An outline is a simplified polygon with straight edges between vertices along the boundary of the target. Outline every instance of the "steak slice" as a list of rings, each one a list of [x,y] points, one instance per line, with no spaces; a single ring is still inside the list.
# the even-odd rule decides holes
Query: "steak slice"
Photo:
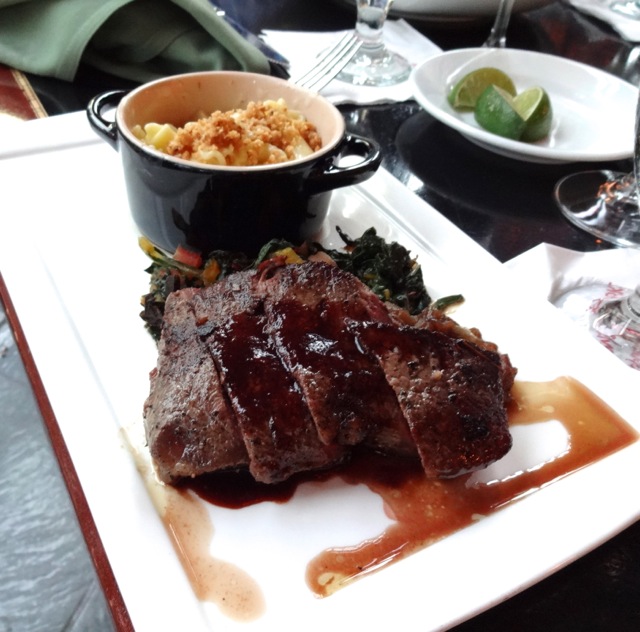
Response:
[[[437,331],[452,337],[466,340],[478,347],[487,351],[491,357],[499,357],[501,368],[502,384],[506,401],[510,401],[512,389],[517,371],[513,366],[508,355],[499,353],[497,345],[490,341],[485,340],[477,328],[467,328],[462,326],[439,309],[428,308],[417,316],[413,325],[419,328]]]
[[[193,477],[202,473],[248,465],[248,456],[236,420],[224,393],[213,361],[197,334],[196,323],[191,302],[195,290],[188,289],[170,294],[166,304],[162,336],[158,346],[159,353],[157,366],[150,374],[151,389],[144,406],[144,420],[148,444],[159,476],[166,483],[182,477]]]
[[[298,472],[328,467],[342,460],[346,451],[339,445],[324,445],[320,440],[303,396],[291,374],[282,363],[275,349],[273,339],[264,331],[267,321],[262,311],[262,304],[255,286],[256,274],[243,272],[243,276],[234,275],[232,283],[222,282],[205,289],[197,295],[195,303],[199,332],[218,368],[223,385],[236,416],[249,458],[249,470],[256,480],[265,483],[279,482]]]
[[[426,474],[435,477],[452,477],[485,467],[503,456],[512,447],[505,406],[506,395],[503,389],[501,357],[497,353],[480,347],[467,340],[448,336],[438,331],[380,323],[353,323],[349,326],[356,335],[360,345],[378,359],[405,415]]]
[[[378,363],[358,348],[354,336],[344,325],[349,321],[389,320],[384,304],[353,275],[331,265],[311,262],[277,268],[272,277],[263,280],[260,285],[265,297],[264,308],[268,318],[268,331],[275,341],[277,352],[301,388],[321,439],[324,444],[356,445],[364,442],[383,450],[416,455],[416,449],[396,397]]]

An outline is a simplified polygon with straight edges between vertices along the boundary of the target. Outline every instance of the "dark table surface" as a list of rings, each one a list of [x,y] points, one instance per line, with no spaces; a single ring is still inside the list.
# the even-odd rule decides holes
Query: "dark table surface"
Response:
[[[413,101],[398,104],[341,107],[349,129],[376,139],[384,150],[384,167],[501,261],[506,261],[544,241],[583,252],[611,247],[569,225],[560,215],[552,199],[553,186],[562,175],[587,168],[586,164],[537,165],[501,157],[476,146],[432,118]],[[455,628],[457,632],[488,630],[550,631],[571,630],[615,631],[640,630],[640,523],[636,523],[583,557],[520,594]],[[580,13],[563,2],[553,2],[542,8],[513,16],[508,33],[508,46],[547,52],[584,62],[637,83],[640,69],[635,62],[637,51],[603,24]],[[221,0],[217,3],[231,16],[255,32],[263,28],[325,30],[353,27],[355,10],[342,1],[310,0]],[[106,89],[126,85],[122,81],[83,67],[73,84],[42,77],[28,76],[49,115],[84,109],[89,98]],[[417,18],[408,20],[444,50],[480,45],[489,33],[490,21],[481,20],[453,26]],[[625,171],[631,170],[630,160],[617,163],[589,164],[589,168],[603,167]],[[95,609],[105,605],[97,599]]]

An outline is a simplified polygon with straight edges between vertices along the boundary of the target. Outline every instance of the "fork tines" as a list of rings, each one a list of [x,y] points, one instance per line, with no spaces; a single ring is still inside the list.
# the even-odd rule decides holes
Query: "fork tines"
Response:
[[[354,32],[347,33],[330,48],[322,53],[314,67],[300,77],[293,80],[295,84],[308,89],[318,91],[332,80],[349,62],[362,45],[362,41],[356,36]]]

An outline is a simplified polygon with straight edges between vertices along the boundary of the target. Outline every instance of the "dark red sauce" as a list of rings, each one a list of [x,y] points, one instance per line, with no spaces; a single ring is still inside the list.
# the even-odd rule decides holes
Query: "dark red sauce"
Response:
[[[358,454],[348,463],[331,471],[297,476],[280,485],[257,484],[247,473],[204,476],[189,482],[189,487],[199,496],[215,505],[237,508],[264,501],[285,502],[292,497],[300,483],[307,481],[322,481],[337,476],[349,484],[364,484],[383,498],[387,514],[396,521],[376,539],[362,543],[336,542],[336,549],[326,549],[308,563],[306,581],[317,596],[326,596],[372,570],[378,570],[470,524],[479,516],[488,514],[534,490],[596,461],[636,441],[639,434],[607,405],[577,381],[570,378],[560,378],[548,383],[519,382],[514,388],[514,401],[509,412],[512,425],[558,420],[563,424],[569,436],[569,449],[540,467],[488,484],[469,485],[469,475],[447,480],[428,480],[416,462],[399,460],[372,453]]]

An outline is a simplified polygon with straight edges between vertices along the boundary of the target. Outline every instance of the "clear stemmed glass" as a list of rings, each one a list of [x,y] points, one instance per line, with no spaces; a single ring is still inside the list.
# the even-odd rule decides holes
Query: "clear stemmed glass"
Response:
[[[589,331],[594,338],[632,368],[640,371],[640,283],[633,292],[612,283],[591,283],[571,289],[554,300],[554,304],[580,325]]]
[[[559,181],[555,188],[555,199],[563,214],[570,222],[594,236],[619,246],[640,248],[640,196],[638,187],[640,182],[640,97],[636,110],[634,159],[632,173],[623,173],[606,170],[581,172],[569,175]],[[595,287],[577,288],[563,295],[555,302],[560,307],[575,299],[590,300],[586,305],[589,329],[596,338],[633,368],[640,369],[640,282],[633,291],[609,300],[593,299],[602,291]]]
[[[630,174],[606,170],[578,172],[565,177],[558,182],[555,189],[555,199],[565,217],[578,227],[604,240],[620,246],[635,247],[640,248],[640,212],[638,187],[640,170],[640,97],[636,110],[633,170]]]
[[[638,284],[633,292],[624,296],[600,303],[594,309],[590,321],[590,325],[596,337],[612,351],[634,368],[640,369],[640,284]]]
[[[355,85],[372,86],[387,86],[399,83],[407,79],[411,72],[410,63],[403,57],[387,49],[383,42],[383,28],[388,12],[393,0],[357,0],[357,10],[356,33],[364,44],[348,65],[338,74],[338,79]]]

